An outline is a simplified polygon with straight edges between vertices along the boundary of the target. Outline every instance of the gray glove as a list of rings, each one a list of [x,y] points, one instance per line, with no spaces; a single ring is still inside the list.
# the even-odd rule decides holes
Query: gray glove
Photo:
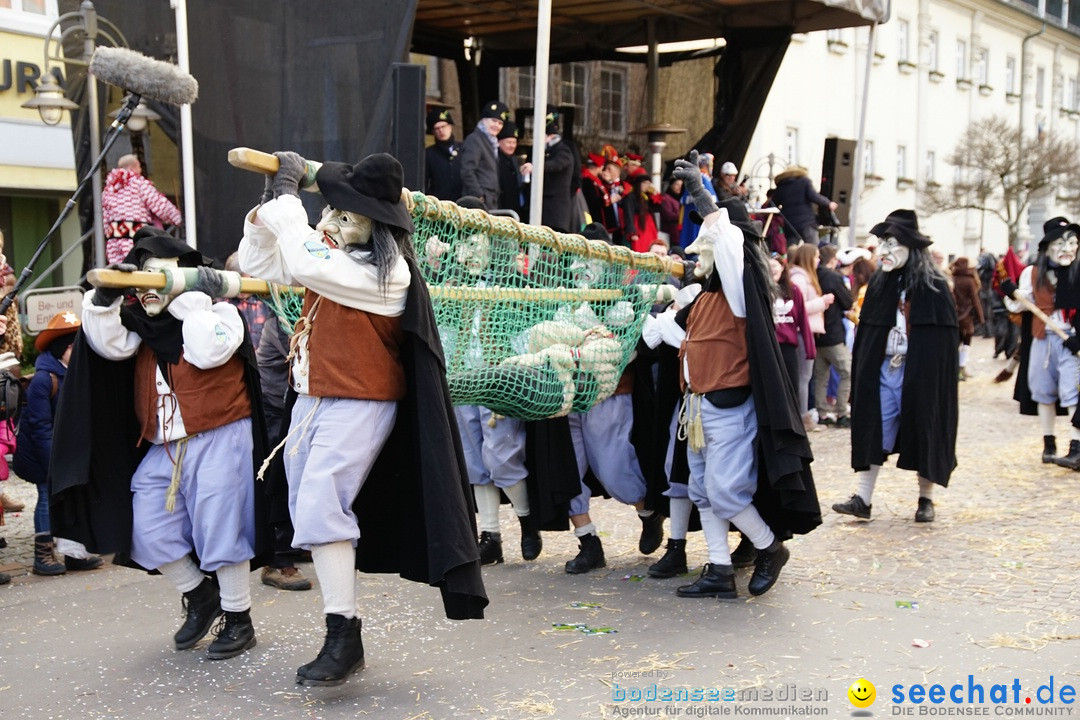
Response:
[[[273,193],[273,176],[266,176],[265,178],[264,187],[258,203],[260,207],[267,202],[271,201],[274,198]]]
[[[106,307],[111,305],[118,298],[125,294],[127,288],[103,287],[97,287],[91,300],[92,304],[96,306]],[[138,270],[137,266],[129,263],[121,263],[108,264],[105,269],[126,272],[134,272]]]
[[[203,266],[197,267],[198,277],[195,282],[188,290],[202,292],[212,298],[221,297],[226,288],[226,283],[222,275],[212,268]]]
[[[711,195],[706,191],[701,178],[701,173],[698,167],[698,154],[696,149],[691,151],[689,161],[680,159],[675,160],[675,168],[672,174],[674,178],[682,179],[686,190],[691,196],[698,212],[703,218],[718,210],[717,206]]]
[[[279,159],[280,165],[278,170],[273,179],[271,188],[274,199],[284,195],[293,195],[299,197],[299,184],[306,174],[307,168],[307,163],[300,155],[294,152],[277,152],[273,154]]]

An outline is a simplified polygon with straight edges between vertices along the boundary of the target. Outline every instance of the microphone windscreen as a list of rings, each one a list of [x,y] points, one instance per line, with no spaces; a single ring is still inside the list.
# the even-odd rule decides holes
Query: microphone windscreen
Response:
[[[198,97],[198,84],[194,77],[173,64],[153,59],[138,52],[123,48],[98,47],[93,54],[88,71],[102,81],[144,97],[176,105],[193,103]]]

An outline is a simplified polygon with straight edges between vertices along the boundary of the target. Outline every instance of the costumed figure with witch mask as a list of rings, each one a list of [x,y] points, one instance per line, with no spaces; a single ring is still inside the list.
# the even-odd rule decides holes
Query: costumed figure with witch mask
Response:
[[[290,387],[285,413],[292,421],[282,440],[295,547],[311,551],[322,594],[327,628],[324,645],[316,659],[297,669],[297,683],[309,685],[339,685],[365,664],[354,571],[390,572],[440,588],[448,618],[481,618],[487,601],[482,582],[465,464],[447,386],[442,351],[426,286],[411,254],[412,221],[401,197],[403,169],[396,159],[386,154],[371,155],[354,165],[329,161],[319,168],[315,181],[328,204],[313,231],[297,190],[308,163],[294,152],[280,152],[280,168],[268,183],[262,204],[247,214],[239,255],[242,270],[272,282],[303,285],[308,289],[292,341]]]
[[[197,281],[177,296],[150,289],[97,288],[84,295],[81,331],[75,342],[54,428],[51,515],[54,533],[82,542],[96,552],[116,552],[117,561],[160,572],[183,594],[187,618],[173,638],[178,651],[190,648],[206,635],[216,618],[224,613],[224,626],[207,650],[212,660],[235,657],[256,644],[250,613],[249,570],[263,539],[256,509],[264,499],[254,483],[254,461],[266,452],[256,362],[244,321],[233,305],[211,300],[225,291],[225,276],[209,267],[209,261],[186,244],[156,229],[142,228],[119,270],[198,269]]]
[[[717,206],[703,184],[695,151],[689,161],[677,160],[673,177],[682,178],[703,220],[697,239],[686,251],[700,256],[694,274],[703,280],[703,291],[680,311],[658,315],[654,329],[666,343],[679,347],[680,380],[684,394],[679,433],[687,439],[690,475],[689,495],[699,510],[710,557],[697,582],[678,588],[677,595],[692,598],[736,598],[733,562],[727,542],[728,528],[735,524],[756,548],[755,567],[747,588],[752,595],[762,595],[774,585],[790,554],[782,542],[795,533],[807,533],[822,522],[810,466],[812,456],[791,383],[786,376],[773,322],[774,293],[766,260],[759,244],[760,235],[741,202],[731,198]]]
[[[1044,237],[1039,241],[1037,259],[1020,274],[1018,286],[1005,279],[1000,284],[1006,307],[1010,312],[1024,312],[1024,307],[1013,295],[1024,297],[1045,314],[1068,337],[1064,340],[1040,318],[1032,316],[1024,322],[1025,332],[1030,321],[1030,340],[1025,336],[1022,346],[1027,345],[1027,356],[1022,358],[1014,397],[1020,400],[1022,412],[1028,398],[1036,404],[1044,442],[1042,463],[1053,463],[1075,470],[1080,470],[1080,420],[1074,416],[1068,455],[1057,457],[1055,420],[1059,407],[1065,414],[1077,407],[1080,370],[1076,354],[1080,349],[1080,338],[1075,329],[1080,320],[1076,311],[1080,306],[1080,283],[1077,278],[1076,259],[1080,226],[1062,217],[1055,217],[1044,223]]]
[[[933,522],[935,515],[932,493],[934,485],[947,486],[956,462],[955,452],[958,412],[958,361],[959,329],[954,299],[945,278],[927,249],[932,240],[919,232],[916,212],[903,209],[892,212],[869,232],[882,240],[878,248],[881,264],[869,281],[854,345],[852,364],[852,468],[858,472],[858,488],[848,501],[831,505],[835,512],[869,520],[876,477],[889,454],[898,453],[897,467],[917,471],[919,494],[915,522]]]

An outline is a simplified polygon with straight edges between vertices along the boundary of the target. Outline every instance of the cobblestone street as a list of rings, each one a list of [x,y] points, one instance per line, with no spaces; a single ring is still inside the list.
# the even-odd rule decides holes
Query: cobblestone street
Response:
[[[30,576],[34,487],[15,479],[5,484],[8,494],[27,503],[26,512],[8,514],[0,563],[16,578],[0,591],[0,604],[8,629],[0,639],[0,707],[18,717],[144,718],[152,711],[161,718],[268,717],[489,718],[599,718],[619,716],[615,684],[640,688],[654,682],[693,687],[773,688],[785,684],[828,689],[828,717],[849,717],[846,688],[861,675],[878,684],[877,716],[888,715],[889,684],[963,681],[972,673],[988,684],[1019,678],[1031,692],[1053,674],[1059,683],[1080,683],[1080,559],[1073,533],[1080,522],[1080,474],[1040,462],[1042,441],[1037,419],[1017,416],[1011,385],[991,383],[1004,361],[990,359],[992,341],[976,338],[969,366],[971,378],[960,385],[959,465],[948,489],[935,488],[936,522],[915,524],[916,475],[887,466],[879,477],[871,522],[854,521],[827,508],[854,492],[847,431],[827,428],[813,433],[814,467],[825,523],[813,533],[790,542],[792,557],[775,589],[760,598],[748,598],[745,573],[738,576],[740,599],[729,602],[676,599],[674,589],[688,579],[642,579],[651,561],[635,550],[640,524],[631,509],[610,501],[594,503],[594,520],[602,534],[609,567],[581,576],[567,576],[562,566],[577,550],[572,534],[545,534],[541,558],[526,564],[517,553],[518,525],[506,508],[502,516],[507,563],[483,570],[492,606],[485,622],[452,623],[443,619],[435,591],[388,576],[358,577],[369,667],[340,688],[305,688],[292,684],[296,666],[313,658],[323,634],[319,593],[284,593],[264,586],[252,575],[253,613],[259,645],[241,658],[217,663],[205,661],[204,642],[185,654],[172,650],[171,637],[179,623],[179,600],[164,580],[116,567],[51,579]],[[692,564],[705,561],[703,541],[693,533],[687,546]],[[593,635],[553,627],[575,623],[616,632]],[[1068,447],[1068,419],[1058,419],[1058,447]]]

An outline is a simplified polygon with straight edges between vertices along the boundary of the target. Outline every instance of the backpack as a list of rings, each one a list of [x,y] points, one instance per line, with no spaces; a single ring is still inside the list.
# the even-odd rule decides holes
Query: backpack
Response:
[[[19,379],[8,370],[0,371],[0,421],[12,420],[17,423],[20,412],[25,402],[24,389]]]

